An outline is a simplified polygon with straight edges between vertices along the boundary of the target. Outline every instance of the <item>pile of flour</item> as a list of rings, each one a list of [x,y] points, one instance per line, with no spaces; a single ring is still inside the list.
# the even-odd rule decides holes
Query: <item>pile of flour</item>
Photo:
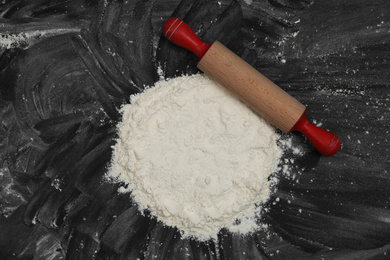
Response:
[[[161,80],[152,88],[148,88],[142,93],[131,97],[131,103],[122,107],[123,120],[118,126],[118,140],[114,147],[111,165],[107,175],[111,180],[127,183],[126,188],[122,188],[120,192],[129,192],[142,211],[147,210],[160,221],[169,226],[176,226],[185,237],[194,237],[199,240],[215,239],[221,227],[234,232],[247,233],[257,228],[256,217],[260,212],[261,204],[269,199],[270,191],[269,176],[276,171],[282,152],[276,143],[278,137],[274,128],[260,118],[224,88],[207,77],[200,75],[178,77],[167,81]]]

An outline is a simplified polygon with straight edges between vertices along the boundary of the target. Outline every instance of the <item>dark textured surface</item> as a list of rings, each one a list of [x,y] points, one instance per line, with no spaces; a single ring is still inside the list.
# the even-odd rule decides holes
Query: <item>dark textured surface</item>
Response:
[[[290,0],[258,0],[249,5],[239,1],[178,0],[150,1],[26,1],[3,1],[0,5],[0,43],[4,43],[10,35],[23,34],[20,40],[9,46],[1,44],[0,71],[0,259],[274,259],[390,259],[390,154],[389,150],[390,96],[390,2],[386,0],[371,2],[360,0],[332,1]],[[105,182],[104,176],[115,137],[115,125],[120,119],[118,108],[129,100],[129,96],[158,81],[157,66],[161,66],[166,78],[196,72],[196,56],[171,44],[161,36],[160,29],[166,19],[173,14],[183,19],[206,41],[219,40],[308,107],[308,118],[337,134],[343,143],[341,149],[333,158],[320,157],[303,137],[294,133],[286,135],[304,154],[299,156],[289,153],[285,155],[294,178],[279,173],[281,180],[268,205],[268,210],[260,221],[269,225],[269,231],[261,231],[243,237],[221,230],[218,242],[200,243],[194,240],[182,239],[178,231],[140,213],[127,195],[117,194],[118,186]]]

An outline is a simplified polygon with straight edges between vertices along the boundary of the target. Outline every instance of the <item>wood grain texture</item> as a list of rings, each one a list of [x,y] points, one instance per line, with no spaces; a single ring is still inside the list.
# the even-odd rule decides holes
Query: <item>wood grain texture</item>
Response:
[[[212,78],[238,95],[241,100],[246,103],[260,115],[269,122],[277,127],[284,132],[289,132],[305,111],[305,106],[275,84],[223,45],[216,40],[198,64],[198,68],[204,72]]]

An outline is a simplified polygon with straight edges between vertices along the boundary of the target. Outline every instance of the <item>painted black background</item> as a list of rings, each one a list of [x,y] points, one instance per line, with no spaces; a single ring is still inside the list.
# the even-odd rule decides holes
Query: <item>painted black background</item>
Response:
[[[15,43],[9,48],[1,47],[0,70],[0,164],[0,259],[294,259],[390,259],[389,173],[390,81],[390,2],[386,0],[373,1],[353,0],[258,0],[249,5],[239,1],[92,1],[27,1],[4,1],[0,4],[2,40],[10,34],[38,32],[32,38]],[[118,185],[108,184],[103,178],[115,136],[115,124],[121,119],[117,109],[129,100],[129,96],[158,80],[157,65],[161,66],[166,78],[197,72],[195,55],[174,46],[161,37],[160,30],[163,22],[173,14],[183,19],[206,41],[219,40],[307,106],[309,119],[336,133],[342,141],[341,150],[332,158],[320,157],[299,133],[286,135],[305,154],[300,156],[287,152],[293,178],[280,174],[281,180],[261,222],[269,224],[271,231],[267,233],[261,231],[244,237],[221,231],[218,242],[201,243],[181,238],[177,230],[164,226],[148,216],[141,216],[128,195],[117,194]]]

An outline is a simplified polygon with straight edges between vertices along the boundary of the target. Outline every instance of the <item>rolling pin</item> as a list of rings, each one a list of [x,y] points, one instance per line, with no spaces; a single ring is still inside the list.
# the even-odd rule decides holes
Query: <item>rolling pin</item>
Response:
[[[340,146],[340,142],[337,136],[330,132],[315,126],[308,121],[305,114],[306,107],[268,79],[239,57],[223,45],[217,41],[211,44],[203,43],[186,23],[178,18],[172,17],[167,20],[162,29],[164,36],[171,42],[196,54],[199,61],[197,67],[211,78],[232,91],[237,95],[239,99],[245,103],[268,122],[286,133],[292,131],[298,131],[305,135],[319,153],[326,156],[330,156],[336,153]]]

